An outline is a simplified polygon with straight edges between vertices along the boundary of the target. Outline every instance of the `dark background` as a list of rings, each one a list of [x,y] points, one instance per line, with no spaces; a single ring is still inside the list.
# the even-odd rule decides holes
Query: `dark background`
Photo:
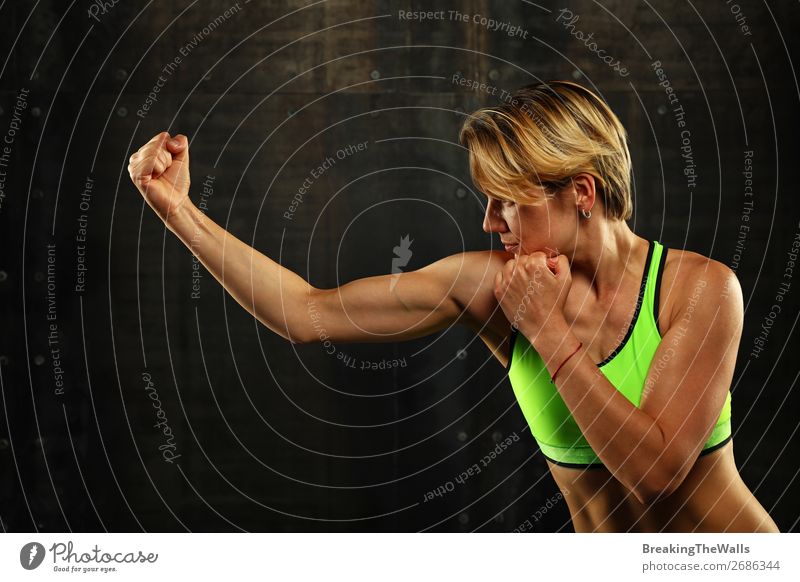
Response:
[[[635,170],[635,214],[629,224],[639,235],[715,258],[737,270],[745,296],[746,320],[732,391],[735,455],[743,478],[783,531],[797,530],[799,511],[797,319],[800,276],[783,277],[800,218],[796,188],[798,105],[796,2],[575,2],[477,1],[436,3],[435,9],[484,15],[528,30],[527,40],[471,22],[400,20],[398,10],[432,9],[422,2],[246,2],[206,35],[201,31],[233,5],[225,1],[119,2],[89,17],[90,1],[10,2],[0,6],[0,139],[8,136],[19,91],[30,91],[13,137],[0,210],[0,296],[3,307],[0,353],[0,521],[3,531],[512,531],[529,519],[536,531],[572,531],[569,516],[517,406],[503,369],[469,330],[459,327],[422,339],[396,344],[335,344],[336,352],[360,362],[354,370],[318,345],[292,345],[258,324],[203,270],[198,298],[192,298],[192,256],[143,203],[127,174],[128,156],[158,132],[184,133],[191,138],[192,199],[199,204],[205,179],[214,176],[206,213],[232,233],[322,288],[391,271],[394,246],[408,233],[413,241],[407,271],[460,251],[497,248],[499,240],[481,231],[484,198],[471,185],[466,154],[456,140],[465,112],[501,101],[452,83],[455,73],[510,91],[538,79],[569,78],[593,88],[607,100],[629,130]],[[699,182],[688,190],[679,129],[650,63],[660,61],[685,110]],[[309,172],[338,150],[364,140],[368,149],[338,161],[315,182],[290,221],[283,216]],[[627,78],[613,71],[556,20],[565,6],[581,17],[575,25],[626,66]],[[159,448],[165,441],[142,377],[149,374],[174,438],[176,461],[166,463]],[[751,353],[782,281],[791,283],[758,358]],[[514,434],[520,439],[464,484],[454,479]],[[79,223],[86,213],[85,290],[76,292]],[[405,358],[406,366],[373,371],[357,369],[361,362]],[[145,116],[136,115],[161,73],[167,81]],[[745,198],[745,151],[753,151],[753,198]],[[88,177],[94,181],[88,208],[79,207]],[[56,391],[55,355],[61,360],[63,392]],[[425,502],[426,493],[439,487],[453,490]],[[162,69],[178,55],[182,62],[166,76]],[[55,244],[49,281],[47,244]],[[748,223],[743,220],[746,200],[754,201]],[[48,343],[51,322],[56,324],[55,343]],[[203,38],[181,56],[196,34]]]

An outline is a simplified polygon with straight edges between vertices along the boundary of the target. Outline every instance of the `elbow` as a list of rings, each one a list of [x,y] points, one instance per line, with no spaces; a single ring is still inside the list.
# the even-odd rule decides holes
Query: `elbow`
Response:
[[[634,490],[634,495],[643,505],[648,506],[652,505],[665,499],[674,493],[680,485],[685,475],[678,472],[664,470],[660,472],[652,469],[641,481],[641,485]]]
[[[317,342],[322,341],[320,338],[316,337],[311,338],[306,335],[302,335],[288,334],[287,341],[294,345],[302,345],[309,344]]]
[[[673,491],[666,488],[662,488],[657,486],[641,486],[634,491],[634,495],[641,504],[645,506],[650,506],[662,500],[670,495]]]
[[[265,327],[278,336],[294,345],[311,344],[313,340],[309,337],[308,333],[301,333],[304,331],[298,326],[289,325],[286,321],[278,325],[269,322],[266,318],[256,316],[256,319]]]
[[[297,306],[291,316],[284,314],[283,329],[281,335],[293,345],[301,345],[322,342],[329,339],[325,330],[316,324],[322,317],[319,302],[319,295],[314,295],[319,291],[308,284],[303,294],[305,305]],[[301,313],[308,312],[308,319]]]
[[[285,330],[281,335],[293,345],[301,345],[313,343],[314,340],[320,338],[313,337],[309,330],[305,329],[301,326],[297,325],[286,325]]]

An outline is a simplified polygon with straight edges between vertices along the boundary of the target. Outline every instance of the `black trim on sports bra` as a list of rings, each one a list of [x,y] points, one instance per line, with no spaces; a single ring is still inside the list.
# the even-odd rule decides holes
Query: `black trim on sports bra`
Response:
[[[651,262],[654,250],[654,245],[652,241],[648,240],[648,250],[636,305],[633,317],[630,323],[625,336],[622,341],[613,352],[600,363],[596,364],[598,367],[602,367],[611,361],[625,346],[632,334],[640,313],[642,305],[644,301],[644,296]]]
[[[590,464],[568,463],[557,461],[551,458],[546,455],[542,454],[548,461],[556,465],[569,468],[584,469],[591,469],[604,468],[605,466],[602,462]],[[698,457],[701,457],[717,450],[732,440],[732,434],[719,443],[700,452]]]
[[[659,320],[659,306],[660,290],[662,275],[666,260],[666,256],[668,251],[667,247],[663,246],[657,273],[654,292],[654,313],[653,313],[657,331],[662,338],[663,336],[658,324]]]
[[[513,328],[509,337],[509,353],[508,360],[506,368],[506,372],[510,370],[512,359],[513,358],[514,344],[516,337],[518,333],[518,328]]]
[[[542,453],[543,456],[550,462],[555,465],[571,468],[586,469],[590,469],[605,468],[605,466],[602,462],[600,463],[589,464],[567,463],[555,460]]]
[[[634,314],[628,328],[625,336],[619,345],[613,350],[611,354],[596,366],[601,367],[609,362],[623,349],[630,338],[637,322],[642,305],[644,301],[644,295],[654,249],[654,245],[652,241],[648,240],[648,250]],[[513,357],[514,346],[514,342],[518,333],[518,328],[512,328],[509,338],[509,355],[506,369],[507,373],[510,369]],[[660,281],[660,274],[663,267],[663,262],[666,251],[661,256],[662,260],[659,267],[659,275],[656,280],[656,293],[658,293],[658,285]],[[656,294],[656,306],[658,296]]]
[[[711,447],[700,452],[699,456],[702,456],[712,452],[720,448],[729,442],[732,438],[732,433],[722,441]]]

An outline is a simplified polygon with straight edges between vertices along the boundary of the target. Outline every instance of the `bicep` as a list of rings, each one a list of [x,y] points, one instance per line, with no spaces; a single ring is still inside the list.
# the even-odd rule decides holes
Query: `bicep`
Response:
[[[334,341],[345,342],[391,342],[407,340],[431,334],[446,328],[456,322],[463,313],[455,292],[465,285],[464,254],[447,257],[415,271],[362,278],[332,289],[316,289],[308,297],[310,337],[307,341],[318,341],[324,335]]]
[[[683,288],[681,306],[675,313],[650,365],[640,405],[658,424],[664,437],[664,459],[679,473],[685,473],[692,466],[688,460],[696,458],[716,424],[732,380],[741,332],[743,315],[741,289],[733,271],[721,266],[687,279]]]

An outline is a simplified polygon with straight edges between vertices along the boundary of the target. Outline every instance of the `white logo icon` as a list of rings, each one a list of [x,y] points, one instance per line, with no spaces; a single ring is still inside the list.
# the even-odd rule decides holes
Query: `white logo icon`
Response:
[[[390,285],[390,290],[393,290],[402,271],[401,267],[405,267],[408,263],[413,253],[409,248],[414,241],[409,239],[410,235],[408,234],[401,238],[399,245],[394,247],[393,250],[395,256],[392,260],[392,265],[391,272],[394,276],[391,278]]]
[[[42,544],[35,542],[31,542],[24,545],[20,552],[20,562],[23,568],[27,570],[32,570],[36,568],[41,564],[45,557],[45,549]]]

